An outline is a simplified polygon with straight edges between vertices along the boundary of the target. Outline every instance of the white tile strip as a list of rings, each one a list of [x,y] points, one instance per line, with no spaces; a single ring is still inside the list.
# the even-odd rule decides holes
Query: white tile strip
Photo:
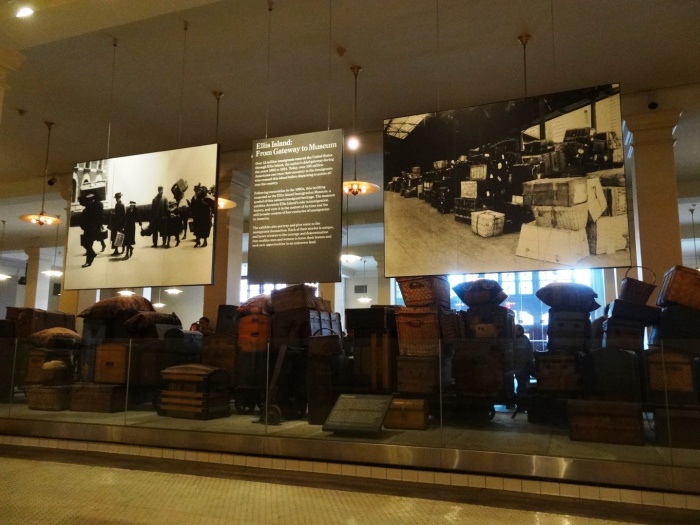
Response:
[[[594,486],[513,478],[432,471],[310,461],[306,460],[274,458],[224,453],[196,451],[69,440],[0,435],[0,445],[22,446],[66,450],[91,451],[112,454],[139,456],[238,466],[252,468],[306,472],[353,477],[400,481],[404,482],[477,488],[557,496],[582,499],[617,502],[683,509],[700,510],[700,496],[640,490],[611,488]]]

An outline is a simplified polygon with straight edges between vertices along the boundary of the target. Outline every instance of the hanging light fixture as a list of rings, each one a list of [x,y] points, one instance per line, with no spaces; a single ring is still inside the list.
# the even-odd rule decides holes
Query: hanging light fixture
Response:
[[[218,145],[219,124],[220,104],[220,100],[224,94],[223,92],[219,91],[213,91],[212,93],[216,99],[217,103],[216,108],[216,120],[215,137],[215,141]],[[225,210],[234,208],[237,204],[233,201],[222,197],[217,197],[217,208],[220,210]]]
[[[353,134],[348,138],[346,143],[348,148],[353,152],[354,174],[352,181],[347,181],[343,182],[343,191],[347,194],[357,195],[374,193],[379,190],[379,186],[375,184],[357,179],[357,151],[361,145],[356,131],[357,109],[357,82],[359,72],[362,70],[361,66],[354,65],[350,68],[354,75],[354,106],[353,129]]]
[[[360,256],[349,253],[349,194],[346,198],[346,244],[345,253],[341,255],[340,260],[344,263],[348,263],[357,261],[361,259]]]
[[[367,295],[367,290],[368,290],[367,286],[366,275],[366,259],[363,259],[363,282],[365,293],[365,295],[359,298],[358,299],[359,302],[365,304],[369,303],[373,300]]]
[[[167,305],[164,304],[166,303],[162,303],[161,298],[161,289],[163,289],[159,287],[158,290],[158,302],[152,304],[154,308],[162,308]]]
[[[46,187],[48,183],[48,176],[49,156],[51,136],[51,132],[54,122],[46,121],[45,123],[48,129],[46,156],[42,200],[41,212],[38,214],[29,214],[20,216],[21,220],[42,226],[61,222],[59,218],[46,214],[45,209],[45,203]]]
[[[698,264],[698,257],[696,237],[695,231],[694,214],[696,204],[692,204],[689,210],[691,214],[691,218],[693,235],[694,250],[695,264],[695,269],[700,271],[700,267]]]
[[[56,265],[58,246],[58,242],[60,223],[60,215],[57,215],[59,222],[56,223],[56,229],[55,246],[53,264],[50,270],[46,270],[41,273],[50,277],[61,277],[64,273],[61,271],[56,269]]]
[[[6,221],[2,219],[2,234],[0,238],[0,256],[2,255],[4,246],[4,241],[5,229]],[[12,277],[11,276],[0,272],[0,281],[4,281],[9,279]]]

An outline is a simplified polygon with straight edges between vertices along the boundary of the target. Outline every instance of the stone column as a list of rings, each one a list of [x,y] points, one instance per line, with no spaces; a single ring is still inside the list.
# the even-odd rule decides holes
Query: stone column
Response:
[[[46,276],[42,272],[51,269],[52,259],[41,259],[41,247],[31,247],[25,248],[25,252],[29,257],[27,269],[25,297],[25,307],[36,308],[47,310],[51,283],[50,277]]]
[[[244,174],[232,170],[228,176],[220,184],[220,194],[224,196],[229,192],[229,198],[237,204],[233,209],[217,211],[217,226],[215,244],[215,260],[214,283],[204,287],[204,302],[203,315],[207,317],[214,323],[217,318],[219,305],[226,304],[239,304],[242,256],[243,218],[243,210],[245,199],[245,190],[249,182]],[[230,186],[230,192],[221,189]]]
[[[7,77],[10,72],[15,71],[19,68],[24,60],[23,56],[15,51],[7,49],[0,48],[0,122],[2,119],[2,114],[3,102],[5,93],[9,88]]]
[[[681,113],[677,110],[664,110],[659,109],[624,116],[628,128],[633,136],[634,159],[633,183],[636,253],[638,263],[650,269],[656,274],[658,283],[665,271],[675,265],[682,264],[681,236],[678,214],[678,200],[675,170],[673,130],[678,123]],[[632,271],[629,276],[637,276]]]

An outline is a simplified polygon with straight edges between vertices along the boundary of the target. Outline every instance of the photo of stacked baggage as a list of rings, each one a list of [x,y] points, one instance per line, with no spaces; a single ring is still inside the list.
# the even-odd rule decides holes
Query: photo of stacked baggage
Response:
[[[540,288],[536,293],[537,298],[550,307],[548,311],[547,340],[547,351],[535,354],[535,376],[537,380],[536,392],[527,402],[528,420],[534,423],[566,425],[567,419],[567,400],[581,398],[590,370],[589,347],[591,335],[591,326],[590,313],[601,306],[595,301],[597,294],[591,287],[580,284],[568,282],[555,282]]]
[[[15,392],[23,388],[29,362],[30,352],[35,346],[27,342],[27,338],[43,330],[50,328],[64,328],[75,331],[75,315],[26,307],[6,307],[6,319],[0,321],[0,400],[5,401],[11,400]]]
[[[627,194],[625,186],[624,170],[620,168],[589,172],[587,178],[590,219],[587,226],[587,231],[590,254],[594,255],[611,254],[617,251],[626,249],[629,245],[629,228],[627,214]]]
[[[396,360],[396,370],[398,399],[422,399],[427,410],[432,411],[443,386],[449,384],[451,372],[452,348],[453,341],[459,338],[460,330],[455,322],[458,318],[450,310],[450,292],[449,283],[446,276],[397,277],[397,279],[406,307],[395,307],[394,313],[396,320],[398,343],[398,356]]]
[[[478,279],[474,281],[462,283],[453,288],[458,297],[468,306],[468,310],[459,312],[463,335],[453,346],[454,352],[452,367],[454,382],[455,409],[457,414],[471,421],[484,422],[494,418],[496,404],[508,405],[514,402],[513,356],[515,333],[514,312],[500,304],[508,297],[498,283],[489,279]]]
[[[81,398],[74,406],[82,411],[100,412],[120,410],[127,408],[121,402],[128,386],[128,397],[133,407],[141,403],[157,403],[162,369],[176,365],[200,362],[203,343],[202,333],[184,331],[177,315],[156,312],[149,300],[137,295],[106,298],[82,311],[79,316],[83,318],[83,325],[80,382],[74,390]]]
[[[700,370],[700,272],[692,268],[676,266],[667,271],[664,275],[657,299],[657,305],[661,307],[660,318],[650,337],[650,350],[647,356],[647,368],[649,397],[654,406],[657,440],[660,445],[696,449],[700,447]]]

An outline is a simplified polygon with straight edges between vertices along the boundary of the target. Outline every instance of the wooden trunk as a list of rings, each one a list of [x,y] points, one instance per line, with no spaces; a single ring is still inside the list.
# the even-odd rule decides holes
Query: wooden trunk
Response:
[[[70,411],[87,412],[108,413],[126,411],[126,390],[124,386],[120,385],[111,385],[88,383],[79,383],[71,386],[70,405]]]
[[[504,375],[506,371],[505,361],[506,357],[501,339],[481,339],[479,340],[467,340],[459,344],[455,349],[453,360],[454,387],[457,397],[485,397],[490,398],[497,397],[504,392]]]
[[[426,399],[406,399],[394,398],[391,403],[383,422],[383,426],[388,429],[423,430],[427,428],[429,417],[428,404]]]
[[[6,319],[14,321],[15,325],[15,336],[20,339],[25,338],[35,333],[48,328],[57,327],[62,327],[75,330],[75,316],[61,312],[51,312],[35,308],[13,307],[7,307]]]
[[[608,314],[611,318],[638,322],[646,326],[658,324],[661,318],[662,309],[649,305],[635,303],[619,299],[616,299],[609,305]]]
[[[644,431],[641,404],[634,403],[574,400],[568,400],[568,408],[569,434],[572,441],[586,441],[603,443],[633,445],[642,446],[644,442]]]
[[[642,351],[644,348],[645,327],[643,322],[612,318],[608,318],[603,323],[603,348],[624,349],[636,351]]]
[[[204,340],[204,345],[202,353],[202,364],[220,368],[227,371],[233,378],[235,373],[237,346],[237,335],[225,332],[221,333],[217,331],[215,334],[208,335]]]
[[[353,383],[360,391],[369,391],[375,393],[389,393],[396,390],[396,369],[395,364],[398,353],[398,338],[385,330],[362,331],[358,330],[354,332],[352,341]]]
[[[160,372],[167,389],[161,390],[158,414],[175,418],[208,419],[230,416],[230,375],[225,370],[201,364],[191,364],[171,367]]]
[[[238,322],[240,315],[238,311],[238,306],[232,305],[219,305],[218,310],[216,328],[216,332],[220,334],[237,335],[238,331]]]

